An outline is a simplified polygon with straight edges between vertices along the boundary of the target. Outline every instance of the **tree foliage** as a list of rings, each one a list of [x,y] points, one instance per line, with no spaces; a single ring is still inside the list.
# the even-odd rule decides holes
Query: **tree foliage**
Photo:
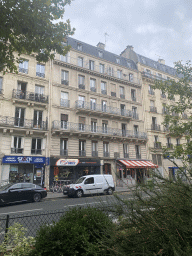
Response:
[[[0,0],[0,71],[18,71],[14,61],[19,62],[19,56],[22,54],[28,54],[35,53],[37,61],[47,62],[49,59],[53,59],[56,51],[60,54],[65,55],[70,48],[64,44],[68,35],[72,35],[74,32],[74,27],[72,30],[69,20],[62,22],[64,12],[64,8],[67,4],[71,4],[71,0]],[[18,57],[15,57],[14,51],[18,53]]]

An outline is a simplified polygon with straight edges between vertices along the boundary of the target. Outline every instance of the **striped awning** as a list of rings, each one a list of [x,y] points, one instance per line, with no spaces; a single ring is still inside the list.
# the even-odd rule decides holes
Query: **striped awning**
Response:
[[[118,160],[128,168],[158,168],[158,165],[156,165],[149,161],[143,160],[145,161],[139,160]]]

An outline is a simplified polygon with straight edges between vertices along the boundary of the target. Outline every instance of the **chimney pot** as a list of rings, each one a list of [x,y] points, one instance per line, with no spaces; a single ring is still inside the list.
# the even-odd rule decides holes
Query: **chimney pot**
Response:
[[[158,59],[158,62],[165,65],[165,60],[163,59]]]
[[[103,50],[105,50],[105,44],[100,42],[97,44],[97,47]]]

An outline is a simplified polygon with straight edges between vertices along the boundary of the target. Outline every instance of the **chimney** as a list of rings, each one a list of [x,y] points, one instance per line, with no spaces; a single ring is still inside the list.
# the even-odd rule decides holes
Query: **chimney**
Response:
[[[165,60],[163,59],[158,59],[158,62],[165,65]]]
[[[103,50],[105,50],[105,44],[100,42],[97,44],[97,47]]]
[[[127,48],[133,51],[134,49],[135,48],[131,45],[128,45]]]

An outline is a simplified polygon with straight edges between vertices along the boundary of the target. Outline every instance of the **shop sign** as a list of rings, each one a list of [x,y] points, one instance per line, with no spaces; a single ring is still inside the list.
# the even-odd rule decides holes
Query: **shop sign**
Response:
[[[2,163],[7,164],[15,164],[22,163],[39,164],[45,164],[45,157],[39,157],[23,156],[4,156],[2,160]]]
[[[79,162],[79,160],[77,159],[59,159],[56,163],[55,165],[58,166],[76,166]]]

